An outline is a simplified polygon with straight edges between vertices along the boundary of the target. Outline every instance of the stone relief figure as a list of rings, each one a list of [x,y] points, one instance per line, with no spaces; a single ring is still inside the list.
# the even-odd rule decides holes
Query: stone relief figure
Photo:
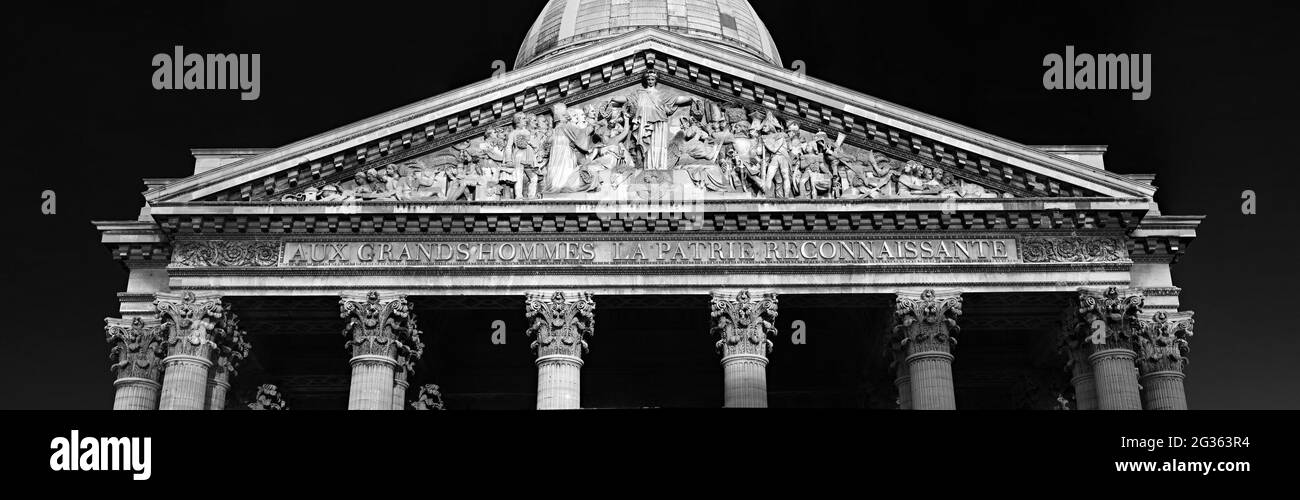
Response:
[[[586,164],[593,147],[591,129],[586,121],[586,112],[577,108],[570,109],[562,104],[557,104],[553,109],[555,125],[552,131],[550,156],[546,167],[545,193],[568,193],[588,190],[588,183],[584,182],[583,167]]]
[[[537,144],[533,137],[535,128],[533,115],[526,113],[517,113],[513,119],[513,130],[509,131],[506,137],[506,160],[508,167],[503,173],[502,183],[512,186],[514,199],[533,199],[537,197],[537,184],[539,180],[538,170],[543,165],[538,161],[541,157]]]
[[[445,406],[440,391],[440,387],[435,384],[424,384],[419,391],[416,400],[409,404],[416,410],[445,410]]]
[[[657,87],[658,73],[654,70],[647,70],[642,77],[642,87],[627,96],[614,97],[612,101],[617,105],[626,106],[634,121],[634,155],[639,159],[640,167],[646,170],[665,170],[669,168],[668,144],[673,135],[670,129],[670,118],[679,107],[690,105],[694,99],[686,96],[668,97]]]
[[[990,198],[1011,196],[966,180],[941,166],[891,157],[874,150],[846,143],[843,133],[831,140],[826,131],[808,130],[794,119],[782,121],[772,110],[736,102],[718,102],[680,94],[658,86],[658,74],[651,70],[644,72],[641,87],[627,95],[589,101],[579,105],[554,104],[549,113],[515,113],[507,124],[485,127],[482,135],[418,157],[355,172],[351,180],[311,186],[281,199],[286,202],[411,201],[482,201],[539,199],[558,194],[619,193],[631,178],[642,179],[642,171],[661,171],[666,182],[689,182],[698,191],[764,198],[847,199],[942,198]],[[671,170],[684,171],[686,176],[673,177]]]
[[[607,192],[613,191],[635,172],[635,167],[626,143],[630,132],[630,118],[620,107],[606,105],[604,111],[599,111],[593,106],[588,106],[588,118],[596,117],[593,123],[593,136],[594,144],[592,158],[585,166],[589,176],[589,190]]]
[[[257,389],[254,401],[247,404],[247,407],[253,410],[289,410],[288,405],[283,396],[282,392],[278,390],[277,386],[272,384],[262,384]]]

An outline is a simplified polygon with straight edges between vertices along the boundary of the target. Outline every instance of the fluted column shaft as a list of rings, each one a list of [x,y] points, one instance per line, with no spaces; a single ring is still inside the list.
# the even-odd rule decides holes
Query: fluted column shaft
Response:
[[[723,370],[724,408],[764,408],[768,406],[766,368],[773,345],[772,339],[777,333],[775,323],[778,312],[778,300],[775,292],[762,290],[741,290],[737,291],[712,291],[711,308],[712,333],[716,338],[715,347],[722,355],[721,364]]]
[[[896,377],[895,384],[898,394],[898,401],[899,409],[904,410],[911,410],[913,406],[911,394],[911,378],[909,369],[908,374]]]
[[[1114,348],[1101,345],[1094,348],[1089,356],[1095,374],[1098,410],[1141,410],[1142,406],[1135,362],[1136,355],[1132,350],[1124,348]]]
[[[162,373],[162,359],[166,353],[166,335],[161,320],[136,317],[130,321],[107,317],[105,329],[110,347],[110,358],[114,363],[111,367],[116,376],[114,383],[115,394],[113,410],[156,410],[158,405]]]
[[[210,376],[208,380],[206,398],[206,409],[211,410],[224,410],[228,391],[230,387],[229,378],[230,372],[218,363],[210,371]]]
[[[534,292],[526,294],[525,313],[531,327],[525,332],[534,339],[530,345],[537,357],[535,362],[538,371],[536,409],[543,410],[581,408],[581,368],[583,364],[582,356],[589,351],[587,340],[594,334],[594,301],[590,293],[557,291],[552,293]]]
[[[898,291],[894,319],[894,333],[901,345],[897,347],[907,354],[904,359],[907,369],[910,394],[909,408],[919,410],[956,410],[954,384],[951,365],[954,358],[950,350],[956,341],[954,336],[959,330],[956,320],[962,313],[962,300],[959,290],[925,290],[919,291]]]
[[[1161,371],[1143,375],[1140,380],[1142,388],[1142,397],[1146,402],[1145,409],[1152,410],[1188,410],[1184,386],[1185,375],[1180,371]]]
[[[731,408],[766,408],[768,404],[766,373],[767,357],[749,354],[738,354],[724,357],[721,362],[724,373],[724,407]]]
[[[156,381],[138,378],[119,378],[114,382],[115,392],[113,410],[153,410],[157,409],[161,384]]]
[[[915,410],[955,410],[955,393],[951,368],[953,357],[951,353],[935,350],[909,354],[908,363],[910,372],[911,404]]]
[[[576,356],[557,355],[541,356],[536,361],[538,372],[537,397],[537,409],[541,410],[560,409],[579,409],[581,405],[581,369],[583,362],[581,358]]]
[[[407,370],[401,365],[405,364],[399,359],[399,363],[394,372],[394,383],[392,393],[392,410],[404,410],[404,407],[407,389],[409,386]]]
[[[193,350],[194,354],[173,354],[164,359],[164,376],[159,406],[159,410],[204,410],[206,400],[208,373],[212,365],[207,345]]]
[[[379,355],[362,355],[351,358],[351,376],[348,410],[393,410],[394,378],[395,360],[390,357]]]
[[[1070,366],[1072,375],[1071,382],[1074,388],[1075,398],[1075,405],[1077,410],[1098,410],[1096,382],[1093,366],[1081,347],[1071,349],[1070,355],[1074,358]]]

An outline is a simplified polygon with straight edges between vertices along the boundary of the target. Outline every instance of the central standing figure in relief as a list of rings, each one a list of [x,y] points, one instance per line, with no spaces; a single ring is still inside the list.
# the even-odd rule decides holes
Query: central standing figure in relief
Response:
[[[657,86],[657,72],[651,68],[643,74],[642,87],[629,95],[611,98],[612,104],[629,107],[628,114],[635,119],[635,147],[645,170],[666,170],[669,164],[668,145],[672,138],[672,134],[669,129],[671,115],[680,107],[692,104],[694,98],[683,96],[674,98],[666,97]]]

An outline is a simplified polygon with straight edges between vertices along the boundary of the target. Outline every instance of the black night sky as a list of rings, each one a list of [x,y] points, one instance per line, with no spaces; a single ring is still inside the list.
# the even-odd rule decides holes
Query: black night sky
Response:
[[[1298,168],[1293,150],[1300,124],[1294,55],[1300,41],[1295,2],[1225,4],[1070,2],[873,2],[753,0],[788,64],[801,59],[811,76],[1024,144],[1107,144],[1106,166],[1117,173],[1157,173],[1158,199],[1165,214],[1209,216],[1174,273],[1184,309],[1197,312],[1187,383],[1189,405],[1196,409],[1300,409],[1300,336],[1293,331],[1297,266]],[[79,5],[66,2],[30,2],[7,13],[3,22],[4,154],[9,166],[6,187],[4,359],[0,406],[17,409],[108,409],[113,399],[102,318],[115,315],[127,275],[100,243],[90,220],[134,219],[142,202],[142,177],[186,177],[193,169],[190,147],[275,147],[487,78],[496,59],[512,64],[523,36],[545,1],[502,2],[288,3],[109,2]],[[150,86],[151,57],[177,45],[195,53],[261,53],[261,97],[242,102],[234,91],[157,91]],[[1129,91],[1047,91],[1042,85],[1044,55],[1063,52],[1066,44],[1088,53],[1152,53],[1152,95],[1148,101],[1131,101]],[[40,194],[46,188],[58,192],[58,214],[42,216]],[[1249,188],[1258,194],[1258,215],[1241,215],[1241,193]]]

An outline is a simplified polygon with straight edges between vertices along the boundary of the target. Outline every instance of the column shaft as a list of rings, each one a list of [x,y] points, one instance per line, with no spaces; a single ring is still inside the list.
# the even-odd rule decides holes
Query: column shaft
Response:
[[[583,362],[581,358],[575,356],[559,355],[540,356],[536,362],[538,370],[537,409],[541,410],[558,409],[577,409],[581,408],[580,396],[581,392],[581,369]]]
[[[208,373],[213,363],[205,356],[187,355],[170,355],[164,359],[164,373],[159,410],[203,410],[205,406],[207,390]],[[201,351],[208,351],[205,346]]]
[[[406,370],[404,368],[398,367],[395,371],[394,376],[394,380],[392,400],[392,410],[403,410],[405,402],[407,388],[409,387]]]
[[[218,364],[213,367],[211,371],[211,376],[208,381],[206,397],[206,409],[211,410],[224,410],[227,394],[230,387],[229,380],[229,371],[223,368]]]
[[[1146,403],[1145,410],[1188,410],[1184,388],[1184,373],[1177,371],[1162,371],[1146,374],[1140,380],[1142,391],[1142,396]]]
[[[951,369],[952,355],[946,352],[929,351],[912,354],[907,359],[910,372],[911,405],[914,410],[955,410],[955,394]]]
[[[161,385],[153,380],[137,378],[120,378],[115,381],[115,393],[113,410],[156,410],[157,406]]]
[[[1106,349],[1102,345],[1102,349],[1092,353],[1089,357],[1096,379],[1097,405],[1099,410],[1141,410],[1142,408],[1135,363],[1135,354],[1131,349],[1117,348]]]
[[[1090,370],[1085,373],[1076,376],[1072,378],[1072,382],[1075,392],[1075,404],[1077,410],[1097,410],[1097,394],[1095,378],[1094,374]]]
[[[374,355],[365,355],[352,358],[351,362],[352,370],[348,410],[393,410],[394,380],[395,361],[391,358]]]
[[[898,394],[898,402],[900,410],[909,410],[913,409],[911,385],[911,376],[910,374],[901,376],[895,378],[895,384]]]
[[[731,408],[766,408],[768,403],[766,372],[767,359],[763,356],[751,354],[738,354],[724,357],[721,362],[724,373],[724,407]]]

